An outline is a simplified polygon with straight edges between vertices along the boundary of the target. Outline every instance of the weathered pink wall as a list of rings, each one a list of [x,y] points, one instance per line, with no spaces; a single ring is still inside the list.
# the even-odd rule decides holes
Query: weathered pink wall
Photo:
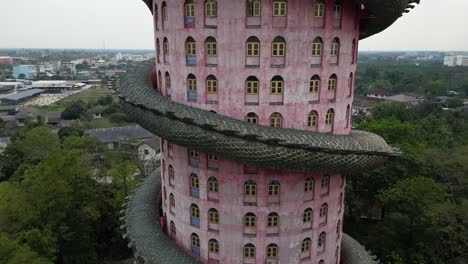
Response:
[[[356,65],[353,61],[353,41],[358,41],[357,8],[352,0],[342,1],[343,8],[341,28],[336,28],[332,16],[334,0],[326,0],[326,18],[324,27],[316,26],[321,23],[313,17],[313,0],[289,0],[287,18],[272,18],[272,0],[262,1],[261,28],[247,28],[245,24],[257,22],[246,18],[246,1],[218,0],[218,18],[205,20],[203,0],[195,0],[195,21],[188,29],[184,25],[184,0],[154,0],[158,8],[157,25],[155,29],[155,43],[159,42],[159,51],[163,50],[163,39],[167,38],[169,42],[169,57],[165,59],[161,53],[156,66],[159,88],[163,95],[170,96],[164,78],[166,73],[170,74],[171,84],[170,95],[172,100],[195,107],[214,111],[220,114],[243,120],[249,111],[258,114],[260,125],[268,125],[270,115],[278,111],[283,117],[283,128],[310,130],[307,126],[307,118],[310,111],[315,110],[319,113],[319,132],[331,132],[331,127],[325,125],[326,112],[332,107],[335,112],[333,134],[347,134],[349,130],[347,111],[353,100],[349,87],[351,74],[355,75]],[[164,210],[167,216],[167,223],[174,221],[177,229],[176,242],[190,253],[190,235],[196,232],[201,238],[201,260],[208,262],[208,239],[215,238],[220,244],[220,263],[243,263],[243,245],[251,243],[256,246],[256,263],[265,263],[266,245],[276,243],[279,247],[279,263],[318,263],[322,258],[326,264],[336,262],[335,250],[341,244],[336,235],[336,224],[343,216],[343,209],[339,210],[339,198],[344,189],[340,175],[331,175],[329,195],[321,196],[320,180],[323,176],[282,171],[278,174],[271,174],[263,168],[257,174],[244,174],[244,166],[238,163],[220,159],[217,171],[207,169],[207,156],[202,153],[199,167],[189,166],[188,149],[174,145],[173,157],[168,157],[167,141],[164,141],[162,152],[164,184],[167,195]],[[246,68],[246,39],[254,35],[261,40],[260,66],[256,68]],[[271,44],[276,35],[286,39],[285,68],[272,67]],[[276,75],[282,76],[285,82],[285,88],[282,105],[270,105],[270,79]],[[246,105],[245,82],[248,76],[255,76],[260,80],[259,105]],[[205,50],[205,39],[211,36],[217,40],[218,48],[217,66],[206,67]],[[244,181],[254,179],[257,184],[257,206],[243,206]],[[267,185],[272,179],[281,182],[280,206],[267,206]],[[266,216],[273,211],[280,214],[280,228],[279,237],[266,237]],[[257,217],[257,235],[253,238],[243,236],[243,215],[252,211]],[[316,37],[321,37],[324,42],[321,67],[312,66],[314,62],[311,52],[312,42]],[[196,40],[196,66],[186,66],[185,43],[188,36]],[[212,201],[207,198],[207,179],[212,176],[217,177],[220,183],[219,201]],[[187,102],[186,77],[193,73],[197,79],[197,102]],[[209,232],[207,216],[210,208],[216,208],[220,214],[219,233]],[[312,252],[310,260],[299,262],[301,242],[306,236],[312,239]],[[315,195],[313,201],[304,201],[304,182],[307,175],[315,178]],[[302,213],[308,206],[314,210],[312,231],[302,232]],[[190,206],[193,202],[199,206],[201,214],[201,227],[197,228],[190,226]],[[309,93],[310,78],[317,73],[321,78],[319,100],[311,104],[316,98]],[[216,75],[218,82],[218,96],[207,95],[205,80],[208,75]],[[190,197],[190,173],[196,173],[200,179],[200,198]],[[330,49],[332,41],[336,37],[340,38],[339,61],[337,65],[331,64]],[[333,73],[339,77],[335,100],[331,100],[327,90],[328,80]],[[325,252],[317,255],[317,240],[321,231],[327,231],[327,243]],[[329,203],[327,224],[319,226],[319,208],[324,203]],[[176,177],[174,187],[169,186],[167,173],[169,164],[174,167]],[[170,214],[167,208],[170,193],[174,194],[176,201],[175,215]],[[162,21],[161,7],[164,1],[168,6],[168,21]]]

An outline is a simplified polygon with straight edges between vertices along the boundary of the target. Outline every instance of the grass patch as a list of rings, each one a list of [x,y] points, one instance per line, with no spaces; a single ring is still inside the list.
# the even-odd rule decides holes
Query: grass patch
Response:
[[[61,100],[60,102],[67,102],[81,100],[86,101],[84,102],[96,101],[101,97],[108,96],[106,95],[111,95],[111,90],[106,87],[102,86],[94,86],[84,91],[79,92],[69,96]]]
[[[90,129],[101,128],[108,128],[115,127],[126,126],[135,125],[131,123],[115,123],[111,122],[108,118],[104,117],[100,119],[94,119],[89,122],[89,127]]]

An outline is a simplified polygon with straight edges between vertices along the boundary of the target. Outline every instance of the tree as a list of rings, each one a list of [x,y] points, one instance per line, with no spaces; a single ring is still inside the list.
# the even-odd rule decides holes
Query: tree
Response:
[[[54,263],[45,258],[41,257],[27,246],[19,243],[16,241],[9,238],[4,234],[0,233],[0,262],[4,264],[22,264],[26,263],[31,264],[50,264]]]
[[[65,137],[76,136],[76,137],[80,137],[82,136],[84,132],[82,129],[75,127],[64,127],[59,130],[58,135],[62,141]]]
[[[82,114],[84,114],[86,111],[85,104],[84,102],[80,100],[81,101],[74,101],[72,102],[67,106],[66,107],[62,113],[62,117],[65,119],[69,120],[76,119],[80,118]]]
[[[136,166],[132,163],[128,161],[124,161],[117,163],[112,165],[112,166],[108,173],[112,178],[113,185],[117,188],[118,192],[116,198],[116,205],[122,204],[128,195],[130,191],[136,187],[136,182],[133,175],[136,171]]]

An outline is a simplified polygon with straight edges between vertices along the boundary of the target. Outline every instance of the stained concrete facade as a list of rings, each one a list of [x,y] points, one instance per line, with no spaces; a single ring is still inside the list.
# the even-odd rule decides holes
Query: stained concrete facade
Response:
[[[259,125],[269,125],[272,113],[280,113],[282,117],[281,127],[335,134],[348,134],[350,130],[350,120],[358,37],[359,7],[352,1],[341,1],[341,11],[339,16],[335,16],[335,1],[325,0],[324,17],[314,17],[314,1],[288,1],[286,17],[273,16],[272,0],[261,2],[261,15],[257,17],[247,17],[247,1],[217,0],[217,17],[205,17],[204,1],[193,1],[195,18],[187,19],[184,15],[184,1],[165,1],[155,0],[153,6],[155,30],[156,66],[153,77],[161,94],[176,102],[242,120],[250,113],[256,113]],[[194,158],[193,151],[161,140],[162,163],[163,207],[169,234],[186,252],[206,263],[320,263],[336,263],[340,260],[339,251],[341,240],[345,178],[338,175],[296,173],[266,169],[222,159],[210,160],[207,153],[198,153],[198,158]],[[247,40],[255,36],[260,42],[259,57],[246,56]],[[284,56],[272,56],[272,43],[276,37],[283,37],[286,46]],[[271,95],[270,82],[278,75],[284,80],[282,95]],[[247,95],[246,90],[246,80],[253,75],[259,82],[258,95]],[[207,56],[207,38],[215,38],[217,46],[217,56]],[[267,218],[270,213],[277,213],[279,221],[278,228],[267,228]],[[320,56],[312,56],[312,43],[319,37],[323,42]],[[256,216],[255,228],[245,228],[244,217],[248,212]],[[255,245],[255,258],[245,258],[243,249],[246,244]],[[268,195],[268,186],[273,182],[280,183],[279,196]],[[313,76],[319,76],[320,82],[318,92],[310,92],[310,82]],[[210,224],[208,217],[210,209],[215,209],[219,216],[219,224]],[[207,79],[217,79],[217,93],[207,92]],[[245,184],[254,181],[257,195],[245,195]],[[216,178],[218,185],[218,193],[207,191],[210,177]],[[313,110],[318,113],[317,126],[309,126],[308,116]],[[267,247],[274,244],[278,247],[276,257],[267,257]],[[187,56],[187,40],[195,42],[195,55]],[[219,253],[210,252],[209,243],[213,238],[219,243]],[[311,222],[303,223],[304,211],[309,208],[313,211]],[[327,83],[333,75],[337,78],[336,87],[330,92]],[[339,46],[337,56],[331,56],[332,42],[336,39]],[[196,78],[196,91],[188,89],[188,78]],[[313,189],[306,192],[304,187],[309,176],[313,179]],[[304,239],[310,239],[310,249],[303,252],[301,248]],[[326,124],[326,117],[331,108],[334,114],[331,124]],[[191,206],[197,206],[200,216],[193,218]],[[326,242],[319,247],[319,235],[326,233]],[[194,234],[200,239],[199,247],[194,247],[192,238]],[[324,216],[320,217],[320,211],[325,204],[328,208]],[[329,186],[321,187],[325,177],[329,177]],[[198,188],[193,188],[194,174],[199,184]],[[171,194],[176,202],[171,206]]]

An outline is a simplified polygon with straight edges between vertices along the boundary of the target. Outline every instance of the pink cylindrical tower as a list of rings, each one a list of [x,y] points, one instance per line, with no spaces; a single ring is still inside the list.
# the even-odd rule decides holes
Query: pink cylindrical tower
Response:
[[[357,45],[359,34],[358,22],[361,6],[354,1],[316,0],[235,0],[153,0],[156,50],[155,85],[161,94],[176,102],[260,125],[341,135],[349,134]],[[170,237],[188,253],[206,263],[339,263],[340,256],[345,180],[344,175],[321,173],[303,173],[247,165],[173,144],[163,139],[161,143],[162,163],[163,209]]]

